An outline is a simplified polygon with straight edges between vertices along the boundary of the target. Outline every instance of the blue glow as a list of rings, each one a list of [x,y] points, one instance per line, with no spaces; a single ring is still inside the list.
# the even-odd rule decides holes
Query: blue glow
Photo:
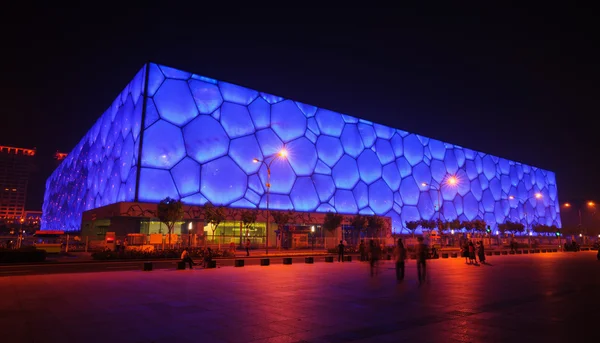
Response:
[[[154,97],[154,100],[159,113],[160,117],[176,125],[182,126],[198,115],[198,109],[195,103],[187,83],[186,81],[167,79],[159,89]]]
[[[323,109],[319,109],[315,115],[316,121],[320,129],[321,133],[331,136],[338,137],[340,136],[344,127],[344,121],[342,117],[339,113]]]
[[[322,135],[318,139],[316,145],[317,150],[320,161],[321,160],[330,167],[333,167],[343,155],[343,148],[340,140],[334,137]]]
[[[207,163],[202,166],[201,175],[201,193],[210,201],[216,205],[224,205],[229,204],[238,199],[244,196],[247,188],[247,175],[228,157],[223,157]]]
[[[199,116],[183,128],[183,131],[186,149],[188,155],[200,163],[203,163],[227,154],[229,146],[229,138],[223,128],[217,120],[209,116]]]
[[[265,208],[266,167],[261,163],[252,163],[253,158],[263,159],[268,163],[284,147],[288,152],[287,160],[278,158],[272,163],[270,208],[283,210],[375,214],[391,217],[394,233],[402,230],[406,221],[437,217],[437,190],[421,186],[421,182],[441,186],[443,219],[484,219],[494,226],[508,219],[525,222],[525,210],[528,222],[560,226],[558,194],[554,173],[353,117],[269,94],[150,63],[149,80],[144,69],[140,70],[47,181],[42,229],[79,230],[82,211],[121,201],[135,201],[136,177],[139,171],[139,201],[157,202],[166,196],[178,197],[188,204],[201,205],[207,202],[242,208]],[[455,174],[460,182],[455,186],[444,185],[447,174]],[[544,194],[543,200],[526,200],[538,191]],[[137,165],[141,137],[143,137],[141,156],[142,167]],[[145,102],[144,119],[142,124],[142,107]],[[519,200],[506,200],[509,194]]]
[[[221,114],[220,118],[221,124],[231,139],[254,133],[254,128],[252,120],[246,106],[225,102],[221,108]]]
[[[380,162],[375,153],[371,150],[364,150],[358,158],[357,160],[358,164],[359,172],[362,180],[369,184],[381,177],[382,171],[382,167]]]
[[[182,159],[186,155],[186,151],[181,129],[174,125],[162,120],[160,120],[145,130],[145,140],[142,149],[142,167],[151,167],[169,169]]]
[[[222,104],[223,100],[220,93],[219,88],[214,84],[196,80],[189,80],[189,86],[194,100],[198,109],[201,114],[209,114],[215,111]]]
[[[271,122],[271,127],[284,143],[300,137],[304,135],[306,130],[306,118],[297,106],[290,99],[282,102],[272,105]]]
[[[313,211],[317,208],[320,203],[319,197],[316,190],[312,180],[310,177],[299,177],[296,181],[291,191],[290,196],[293,205],[295,210],[300,211],[305,211],[309,212]]]
[[[186,157],[171,170],[171,173],[176,186],[181,197],[196,193],[200,190],[200,166],[197,162],[190,158]]]

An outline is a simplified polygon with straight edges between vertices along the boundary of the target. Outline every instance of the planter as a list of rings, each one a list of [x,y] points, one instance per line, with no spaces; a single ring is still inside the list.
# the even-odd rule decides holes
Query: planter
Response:
[[[235,267],[244,267],[245,263],[246,262],[242,259],[238,260],[235,260]]]
[[[534,249],[530,249],[530,253],[538,253],[539,251]]]
[[[442,253],[442,258],[449,258],[449,254],[447,253]]]
[[[545,249],[541,249],[542,254],[543,253],[547,253],[547,250]]]
[[[208,261],[206,264],[206,268],[208,269],[212,269],[216,268],[216,261]]]
[[[260,259],[260,265],[263,266],[269,266],[270,264],[270,259],[266,258],[262,259]]]
[[[504,250],[500,252],[502,253],[500,254],[504,255],[508,255],[508,251]]]
[[[314,258],[312,257],[305,257],[305,263],[308,264],[313,264],[314,262]]]
[[[500,255],[501,254],[500,251],[494,251],[494,253],[493,251],[494,255]]]
[[[542,251],[539,249],[535,249],[535,253],[539,253]]]
[[[332,263],[334,262],[333,256],[326,256],[325,258],[325,262]]]
[[[553,252],[558,252],[558,249],[552,249]]]
[[[486,251],[485,254],[487,256],[492,256],[493,252],[492,254],[492,251]]]
[[[352,262],[352,256],[344,256],[344,261],[347,262]]]
[[[456,253],[451,253],[451,258],[457,258],[458,256],[458,254]]]
[[[509,251],[510,256],[511,255],[515,254],[515,251],[511,250],[512,251]]]
[[[185,270],[185,262],[181,261],[178,261],[177,263],[176,270]]]
[[[522,250],[516,250],[516,254],[522,254]]]
[[[523,250],[523,252],[522,250],[523,254],[529,254],[529,250]]]
[[[153,266],[152,262],[144,262],[143,265],[143,271],[152,271],[153,267]]]
[[[283,258],[283,264],[286,265],[291,265],[292,263],[292,258],[290,257],[285,257],[287,258]]]

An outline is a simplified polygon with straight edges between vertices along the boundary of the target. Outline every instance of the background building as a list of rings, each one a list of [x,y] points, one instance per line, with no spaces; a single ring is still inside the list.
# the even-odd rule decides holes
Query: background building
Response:
[[[402,232],[407,221],[422,219],[484,219],[492,228],[507,220],[561,226],[555,176],[552,172],[321,108],[164,66],[150,63],[143,67],[47,181],[42,220],[43,229],[80,230],[83,212],[121,202],[155,203],[168,196],[181,199],[188,205],[201,205],[207,202],[237,208],[266,208],[267,169],[265,163],[253,163],[253,158],[268,162],[284,147],[288,152],[286,159],[275,159],[271,167],[270,209],[322,213],[330,211],[347,214],[374,214],[390,218],[393,232]]]
[[[34,165],[34,158],[37,150],[33,149],[20,148],[4,146],[0,146],[0,219],[10,220],[21,219],[24,215],[29,178],[31,172]]]

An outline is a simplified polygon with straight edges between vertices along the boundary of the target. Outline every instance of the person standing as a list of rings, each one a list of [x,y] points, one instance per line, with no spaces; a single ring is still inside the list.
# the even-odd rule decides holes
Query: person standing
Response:
[[[246,242],[245,247],[247,255],[245,256],[250,256],[249,250],[250,248],[250,243],[251,245],[249,238]]]
[[[344,249],[345,247],[342,240],[340,240],[340,242],[338,246],[338,262],[343,262],[344,258]]]
[[[480,263],[485,264],[486,257],[485,256],[485,250],[483,241],[479,241],[478,246],[478,251],[477,249],[478,254],[478,258]]]
[[[361,240],[360,244],[359,245],[360,261],[366,261],[366,256],[365,249],[364,240]]]
[[[416,249],[417,268],[419,284],[420,286],[426,279],[426,261],[428,253],[428,247],[424,242],[423,237],[417,237],[418,243]]]
[[[370,267],[371,277],[375,276],[373,275],[378,275],[378,264],[380,257],[380,250],[378,246],[375,243],[373,239],[371,239],[369,243],[370,257]]]
[[[405,262],[406,256],[407,254],[401,238],[399,238],[397,244],[397,245],[394,251],[394,254],[396,262],[396,275],[397,281],[403,281],[405,272]]]

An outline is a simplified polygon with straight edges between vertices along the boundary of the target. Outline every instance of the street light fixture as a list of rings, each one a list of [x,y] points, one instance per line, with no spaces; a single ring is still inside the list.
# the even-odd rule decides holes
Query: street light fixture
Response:
[[[430,186],[429,187],[437,191],[438,199],[438,203],[437,207],[438,213],[438,220],[441,221],[441,188],[445,185],[452,187],[457,186],[459,182],[459,179],[454,175],[447,175],[442,181],[441,183],[440,183],[436,181],[437,185],[431,184],[424,182],[421,183],[421,186],[426,187]]]
[[[191,247],[191,238],[192,226],[192,222],[189,222],[188,225],[188,247]]]
[[[577,206],[578,215],[579,223],[578,228],[579,226],[579,230],[583,230],[582,221],[582,206]],[[597,204],[593,201],[586,201],[586,206],[591,209],[595,209]],[[563,207],[567,208],[571,208],[572,207],[572,203],[567,202],[563,204]],[[586,233],[586,238],[587,236],[587,228],[583,231]],[[595,212],[591,215],[594,216],[596,212]],[[582,237],[581,233],[579,237]]]
[[[286,149],[284,148],[274,155],[270,157],[270,161],[268,164],[265,160],[261,160],[255,157],[253,160],[254,163],[260,163],[264,164],[267,169],[267,181],[265,185],[267,189],[266,192],[266,213],[267,211],[266,220],[266,243],[265,247],[267,256],[269,247],[268,243],[270,214],[269,209],[269,199],[270,191],[271,183],[270,185],[271,169],[271,164],[279,158],[283,159],[287,158],[288,153]]]
[[[529,224],[527,218],[527,212],[525,206],[526,203],[531,199],[536,199],[538,200],[543,198],[543,194],[537,191],[534,195],[527,198],[523,201],[523,206],[522,204],[523,211],[525,215],[526,225],[526,230],[528,233],[529,248],[531,248],[531,241],[532,231],[528,229]],[[508,198],[511,200],[517,199],[515,196],[511,195]]]

